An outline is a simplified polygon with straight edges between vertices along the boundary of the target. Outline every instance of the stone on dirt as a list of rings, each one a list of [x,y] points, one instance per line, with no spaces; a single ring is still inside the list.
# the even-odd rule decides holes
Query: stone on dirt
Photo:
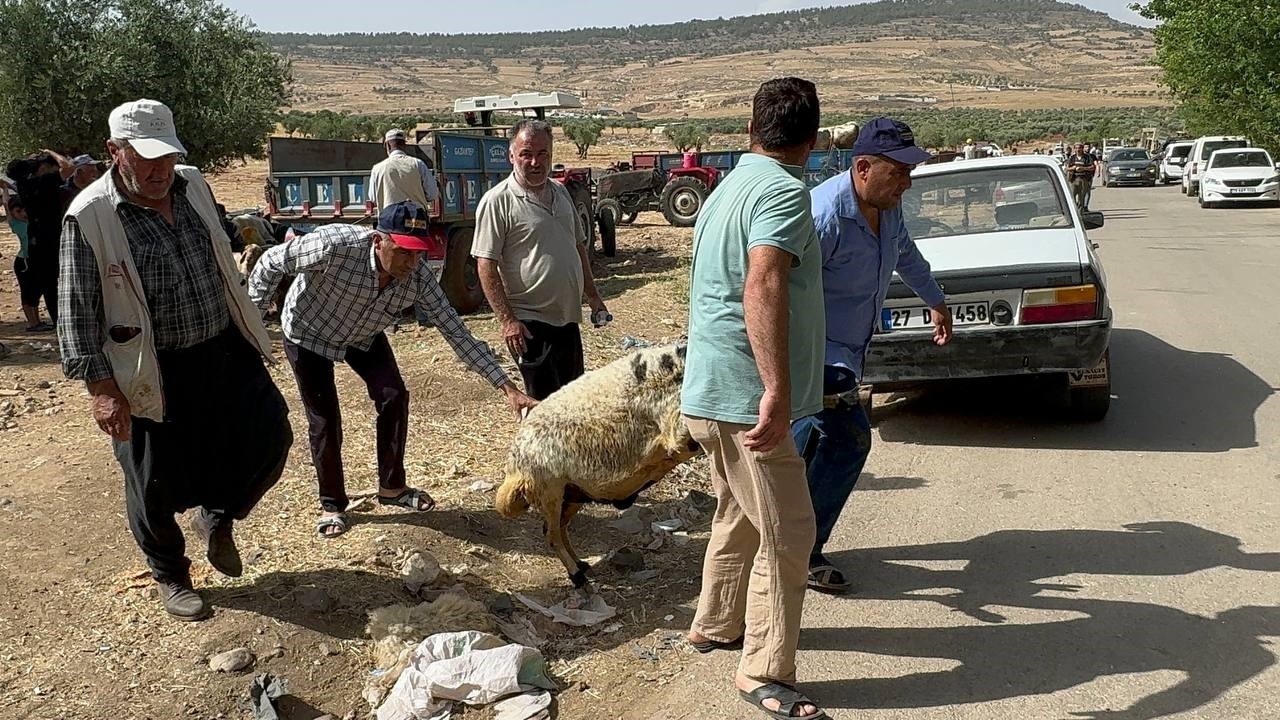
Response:
[[[253,663],[254,657],[247,648],[236,648],[212,656],[208,662],[210,670],[225,673],[238,672],[248,667]]]

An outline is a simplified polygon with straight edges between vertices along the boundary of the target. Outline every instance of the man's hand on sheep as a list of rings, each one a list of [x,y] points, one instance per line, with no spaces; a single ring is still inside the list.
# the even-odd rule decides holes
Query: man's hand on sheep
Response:
[[[527,348],[526,339],[532,339],[532,334],[521,321],[512,317],[502,323],[502,335],[507,346],[514,358],[518,360],[523,354]]]
[[[514,384],[509,381],[499,388],[504,393],[517,421],[520,421],[523,417],[524,413],[538,405],[538,401],[527,395],[516,387]]]
[[[744,447],[757,452],[768,452],[777,447],[790,432],[790,399],[781,393],[767,390],[762,395],[759,407],[759,416],[757,424],[744,434]]]

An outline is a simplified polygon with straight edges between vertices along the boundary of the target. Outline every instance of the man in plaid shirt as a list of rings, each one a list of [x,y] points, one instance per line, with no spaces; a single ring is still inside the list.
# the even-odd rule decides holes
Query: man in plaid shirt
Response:
[[[376,231],[353,225],[329,225],[264,253],[249,279],[249,296],[264,312],[284,275],[298,276],[287,294],[281,316],[285,352],[293,368],[309,422],[312,457],[317,471],[322,514],[316,532],[331,538],[347,531],[346,507],[348,503],[341,457],[342,427],[333,370],[336,362],[346,362],[364,381],[377,410],[378,502],[418,511],[430,510],[435,502],[426,492],[406,486],[404,460],[410,399],[384,331],[405,309],[416,304],[425,311],[462,361],[504,393],[516,417],[538,403],[513,385],[486,344],[476,339],[459,319],[423,256],[429,246],[413,232],[427,227],[427,211],[414,202],[401,202],[382,209]]]

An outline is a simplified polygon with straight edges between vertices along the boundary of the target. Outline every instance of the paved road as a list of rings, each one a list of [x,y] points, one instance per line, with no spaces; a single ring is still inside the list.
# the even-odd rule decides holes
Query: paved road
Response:
[[[832,558],[855,570],[862,588],[847,600],[810,594],[801,646],[802,688],[826,706],[833,718],[985,719],[996,718],[1274,718],[1280,702],[1280,675],[1273,647],[1280,634],[1280,452],[1280,328],[1274,297],[1280,285],[1280,209],[1203,210],[1172,188],[1095,190],[1093,205],[1106,213],[1106,228],[1093,232],[1108,272],[1117,323],[1112,342],[1114,404],[1104,423],[1082,426],[1064,425],[1039,408],[1043,397],[1016,382],[982,383],[952,391],[911,394],[882,409],[868,471],[831,544]],[[737,657],[721,653],[666,689],[633,718],[764,718],[739,701],[727,682]]]

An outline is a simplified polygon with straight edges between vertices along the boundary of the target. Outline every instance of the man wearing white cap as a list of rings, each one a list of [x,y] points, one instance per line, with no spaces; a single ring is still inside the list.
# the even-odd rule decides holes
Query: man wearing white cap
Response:
[[[70,159],[73,171],[71,176],[64,185],[64,193],[68,201],[101,176],[101,168],[99,162],[89,154],[82,154]]]
[[[367,197],[375,203],[380,211],[400,202],[413,201],[428,211],[440,195],[434,173],[422,159],[409,155],[405,149],[407,145],[405,131],[398,129],[391,129],[384,135],[384,146],[388,154],[387,159],[376,164],[371,171],[369,191]]]
[[[199,620],[209,615],[205,602],[192,587],[184,538],[174,514],[195,508],[192,527],[208,543],[206,558],[221,573],[237,577],[243,569],[232,533],[233,521],[243,519],[280,477],[292,438],[285,402],[262,363],[271,357],[271,343],[239,275],[210,188],[195,168],[177,164],[185,149],[178,140],[170,108],[153,100],[138,100],[118,107],[109,115],[111,170],[80,192],[68,209],[62,232],[58,330],[64,374],[87,383],[95,421],[111,438],[125,478],[125,499],[130,528],[156,579],[165,609],[179,620]]]

